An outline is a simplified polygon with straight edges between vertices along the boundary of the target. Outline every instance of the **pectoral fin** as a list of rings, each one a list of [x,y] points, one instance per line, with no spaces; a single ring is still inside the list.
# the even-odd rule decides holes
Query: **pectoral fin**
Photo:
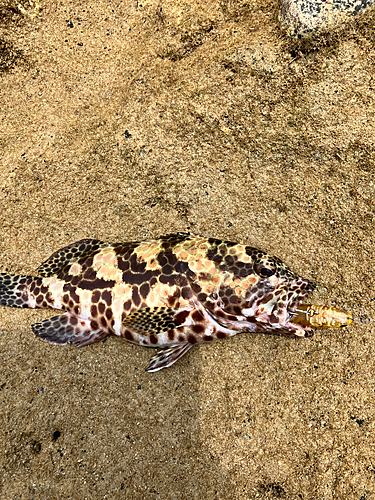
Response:
[[[151,308],[143,308],[130,314],[123,320],[122,324],[140,335],[146,335],[157,334],[171,330],[181,325],[185,320],[187,314],[181,314],[181,310],[165,307],[153,307]]]

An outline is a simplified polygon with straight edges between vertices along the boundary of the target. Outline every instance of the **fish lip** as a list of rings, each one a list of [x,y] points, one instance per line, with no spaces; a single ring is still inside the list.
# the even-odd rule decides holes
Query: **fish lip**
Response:
[[[290,299],[288,304],[286,308],[289,313],[294,313],[299,305],[301,305],[312,293],[315,290],[316,286],[315,284],[310,282],[306,280],[302,280],[302,284],[306,284],[302,292],[300,292],[297,294],[293,295]]]
[[[293,318],[296,314],[296,310],[312,293],[316,287],[316,285],[306,280],[301,280],[301,284],[305,288],[297,294],[293,295],[289,301],[286,307],[287,317],[285,323],[280,325],[280,329],[288,332],[293,333],[298,336],[311,336],[312,327],[299,325],[292,323]]]

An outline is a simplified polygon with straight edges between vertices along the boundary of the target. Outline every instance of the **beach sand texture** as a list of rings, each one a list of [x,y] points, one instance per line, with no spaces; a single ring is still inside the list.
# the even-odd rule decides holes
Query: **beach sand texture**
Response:
[[[375,55],[374,16],[357,19],[343,29],[305,41],[289,40],[279,26],[277,1],[74,1],[4,2],[0,8],[0,90],[1,96],[0,165],[0,271],[28,275],[55,250],[82,238],[122,241],[140,240],[182,230],[256,246],[282,259],[297,273],[319,283],[312,301],[375,317],[374,245]],[[0,499],[116,499],[149,500],[345,499],[368,500],[375,498],[375,323],[357,324],[341,329],[318,330],[310,340],[248,334],[194,348],[170,369],[150,374],[143,372],[154,352],[114,337],[82,349],[49,345],[32,335],[30,324],[53,315],[52,311],[0,308]]]

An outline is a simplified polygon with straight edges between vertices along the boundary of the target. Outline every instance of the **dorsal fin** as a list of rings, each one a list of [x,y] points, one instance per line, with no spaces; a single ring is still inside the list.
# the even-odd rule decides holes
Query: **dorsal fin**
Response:
[[[95,253],[102,247],[108,245],[108,244],[96,239],[84,239],[71,244],[55,252],[45,261],[38,267],[38,274],[42,277],[50,277],[59,273],[71,264],[71,263],[90,256]]]

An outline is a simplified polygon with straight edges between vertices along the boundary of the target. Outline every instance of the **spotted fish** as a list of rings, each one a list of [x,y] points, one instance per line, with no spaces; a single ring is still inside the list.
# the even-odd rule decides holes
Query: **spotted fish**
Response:
[[[152,358],[146,371],[153,372],[172,365],[194,345],[228,337],[245,332],[259,332],[294,335],[305,337],[313,334],[308,322],[302,325],[292,321],[296,310],[315,288],[311,282],[294,274],[282,261],[255,248],[231,242],[184,233],[178,233],[153,240],[127,243],[108,243],[93,239],[85,239],[58,250],[38,268],[38,276],[14,276],[4,273],[0,273],[0,304],[8,306],[59,309],[64,313],[32,325],[33,332],[39,337],[54,344],[76,344],[83,347],[113,334],[135,344],[163,349]]]

